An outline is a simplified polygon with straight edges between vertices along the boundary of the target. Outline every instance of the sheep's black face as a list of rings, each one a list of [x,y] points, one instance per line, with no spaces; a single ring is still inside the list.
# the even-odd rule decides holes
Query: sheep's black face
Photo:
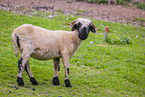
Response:
[[[73,28],[72,26],[72,31],[76,30],[74,29],[78,30],[78,37],[82,40],[88,39],[87,38],[91,29],[92,32],[96,32],[94,27],[90,24],[85,26],[81,25],[83,24],[79,22],[78,24],[74,24]]]
[[[87,38],[89,34],[89,32],[90,32],[88,27],[83,27],[78,30],[78,35],[81,40],[83,40],[87,39]]]

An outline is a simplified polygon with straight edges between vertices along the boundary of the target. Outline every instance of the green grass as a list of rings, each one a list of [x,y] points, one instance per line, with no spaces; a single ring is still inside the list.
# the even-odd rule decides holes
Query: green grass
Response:
[[[23,74],[23,78],[26,86],[21,87],[17,85],[16,81],[18,70],[17,66],[17,62],[20,57],[20,54],[18,58],[14,56],[12,43],[11,36],[12,30],[23,24],[31,24],[52,30],[66,30],[70,31],[70,27],[62,24],[71,22],[78,17],[73,17],[69,15],[58,14],[58,16],[52,18],[48,18],[45,16],[41,17],[41,12],[39,16],[40,17],[36,16],[30,17],[26,15],[13,13],[0,10],[0,71],[0,94],[2,97],[13,96],[11,97],[18,96],[30,96],[35,97],[40,96],[59,97],[57,96],[68,97],[72,96],[77,97],[107,97],[105,96],[112,97],[121,97],[125,96],[134,97],[136,96],[141,97],[145,96],[145,28],[141,27],[136,27],[128,25],[123,25],[118,23],[114,23],[102,21],[93,20],[94,23],[98,28],[105,29],[106,26],[109,26],[109,32],[108,36],[110,39],[114,36],[128,37],[132,40],[132,44],[119,45],[117,44],[111,44],[103,42],[104,34],[104,30],[100,31],[96,34],[90,33],[88,39],[84,41],[75,55],[71,58],[70,63],[70,80],[73,88],[66,88],[64,84],[64,67],[61,61],[61,69],[59,75],[60,82],[61,86],[52,86],[52,78],[54,73],[53,69],[52,60],[44,61],[40,61],[30,58],[31,70],[36,79],[39,83],[39,85],[35,86],[31,84],[27,75],[25,71]],[[19,89],[12,88],[13,85],[19,88]],[[37,90],[32,90],[33,87]]]

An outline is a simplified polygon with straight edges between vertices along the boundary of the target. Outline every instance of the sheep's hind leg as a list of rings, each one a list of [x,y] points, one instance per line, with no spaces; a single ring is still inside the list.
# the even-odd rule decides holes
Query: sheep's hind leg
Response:
[[[30,68],[29,61],[25,66],[25,70],[27,73],[30,79],[30,82],[34,85],[38,85],[38,83],[32,74],[30,70]]]
[[[53,59],[54,69],[55,75],[54,73],[53,80],[53,85],[60,85],[58,77],[60,68],[60,58],[55,58],[57,59]]]
[[[22,76],[23,68],[22,64],[23,58],[22,56],[21,56],[18,62],[18,73],[19,73],[17,77],[17,81],[18,85],[23,86],[24,84]]]
[[[22,76],[23,71],[25,67],[25,65],[28,61],[29,60],[29,56],[23,56],[23,55],[22,53],[21,57],[18,62],[18,70],[17,81],[18,85],[23,86],[24,84]]]
[[[23,71],[25,67],[25,64],[27,64],[29,60],[30,55],[31,53],[29,51],[23,50],[21,54],[21,57],[18,62],[18,70],[17,81],[18,85],[23,86],[24,84],[22,76]]]

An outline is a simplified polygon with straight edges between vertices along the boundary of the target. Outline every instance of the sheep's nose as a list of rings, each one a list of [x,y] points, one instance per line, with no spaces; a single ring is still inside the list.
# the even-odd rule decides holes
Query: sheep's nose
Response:
[[[82,32],[83,36],[84,35],[88,34],[88,30],[87,27],[83,27]]]
[[[83,27],[83,30],[87,30],[87,27]]]

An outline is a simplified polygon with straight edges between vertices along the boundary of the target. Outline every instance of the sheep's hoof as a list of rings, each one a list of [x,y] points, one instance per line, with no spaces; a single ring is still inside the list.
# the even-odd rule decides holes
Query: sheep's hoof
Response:
[[[68,87],[72,87],[70,82],[69,79],[67,79],[63,82],[65,82],[65,86]]]
[[[34,77],[30,77],[30,82],[34,85],[38,85],[38,83]]]
[[[17,82],[19,86],[24,86],[23,78],[17,77]]]
[[[53,77],[53,85],[60,85],[58,77]]]

